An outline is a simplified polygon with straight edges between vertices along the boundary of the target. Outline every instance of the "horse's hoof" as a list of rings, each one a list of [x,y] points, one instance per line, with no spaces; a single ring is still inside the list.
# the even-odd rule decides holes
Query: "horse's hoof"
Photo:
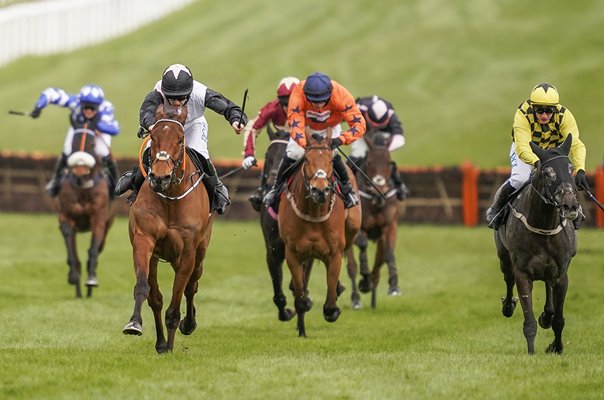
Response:
[[[98,287],[98,281],[96,277],[89,277],[86,282],[86,286]]]
[[[362,293],[368,293],[372,291],[373,287],[371,281],[368,277],[364,277],[359,281],[358,285],[359,289]]]
[[[180,332],[185,335],[190,335],[196,329],[197,325],[195,320],[191,318],[191,322],[187,322],[190,320],[186,318],[180,322],[179,327]]]
[[[68,273],[68,284],[74,285],[78,285],[80,281],[80,276],[77,274]]]
[[[327,322],[335,322],[339,317],[341,313],[341,309],[337,307],[333,308],[328,308],[324,307],[324,317]]]
[[[156,350],[158,354],[164,354],[168,352],[167,342],[165,342],[155,346]]]
[[[542,312],[539,317],[538,320],[539,324],[543,329],[547,329],[551,328],[552,324],[553,314],[547,314],[544,312]]]
[[[130,321],[123,329],[123,333],[127,335],[132,335],[141,336],[143,332],[142,331],[142,326],[138,322]]]
[[[297,313],[293,310],[288,308],[284,308],[280,310],[279,309],[278,318],[279,320],[285,322],[290,321],[296,314]]]
[[[563,349],[556,346],[554,342],[553,342],[545,349],[546,353],[552,353],[557,354],[559,355],[563,353]]]
[[[518,301],[518,297],[513,297],[510,302],[506,302],[506,298],[502,296],[502,305],[503,303],[502,309],[502,313],[505,317],[509,318],[513,315]]]
[[[402,295],[402,291],[401,290],[398,286],[394,285],[394,286],[389,287],[388,294],[388,296],[400,296]]]
[[[361,300],[353,300],[351,304],[351,308],[354,310],[358,310],[362,309],[362,305],[360,301]]]

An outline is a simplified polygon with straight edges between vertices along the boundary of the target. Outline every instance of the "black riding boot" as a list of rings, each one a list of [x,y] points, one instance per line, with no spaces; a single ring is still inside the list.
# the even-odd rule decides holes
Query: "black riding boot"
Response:
[[[128,203],[132,204],[136,198],[139,190],[145,179],[141,170],[136,166],[131,170],[126,172],[120,177],[115,186],[114,195],[119,196],[125,193],[129,190],[133,190],[128,199]],[[146,148],[143,154],[143,165],[148,169],[149,157],[148,157],[150,149]]]
[[[351,170],[355,173],[356,173],[357,169],[362,169],[365,159],[365,157],[359,157],[349,156],[347,161],[346,163]]]
[[[280,164],[278,170],[275,182],[273,186],[264,198],[264,204],[268,207],[272,207],[274,211],[278,210],[279,199],[284,187],[287,178],[291,172],[291,168],[296,162],[296,160],[292,159],[285,155]]]
[[[109,155],[102,158],[103,167],[106,171],[109,179],[109,187],[110,197],[113,199],[115,196],[114,191],[117,183],[118,177],[118,167],[116,161]]]
[[[489,208],[486,213],[486,217],[489,228],[496,230],[498,229],[502,222],[500,216],[500,212],[507,202],[510,196],[516,189],[510,185],[509,181],[506,181],[496,192],[493,204]]]
[[[216,210],[218,214],[222,215],[226,210],[227,206],[231,204],[229,196],[228,190],[219,179],[216,171],[210,159],[206,159],[209,175],[204,176],[203,181],[211,197],[212,211]]]
[[[352,187],[346,168],[346,167],[339,154],[337,154],[333,159],[333,164],[334,170],[339,180],[340,190],[342,194],[345,208],[350,208],[358,204],[359,202],[358,198]]]
[[[391,178],[395,184],[396,190],[396,195],[398,200],[401,201],[407,198],[409,194],[409,190],[404,182],[402,177],[398,170],[397,164],[393,160],[391,163]]]
[[[61,177],[63,172],[67,165],[67,155],[62,153],[58,159],[55,166],[52,177],[45,187],[45,189],[51,197],[56,197],[60,190]]]
[[[248,199],[252,206],[255,211],[260,212],[262,204],[262,198],[263,200],[262,194],[265,188],[268,174],[268,166],[265,162],[261,178],[261,183],[259,187],[252,193]]]

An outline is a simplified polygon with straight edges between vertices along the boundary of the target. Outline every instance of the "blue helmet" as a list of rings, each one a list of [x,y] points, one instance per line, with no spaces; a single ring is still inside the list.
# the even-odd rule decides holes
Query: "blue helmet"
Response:
[[[104,100],[104,92],[100,87],[96,85],[89,84],[82,87],[80,91],[80,102],[89,104],[100,105]]]
[[[306,97],[309,101],[314,102],[327,102],[331,97],[333,88],[330,77],[320,72],[316,72],[308,76],[304,85],[303,90]]]

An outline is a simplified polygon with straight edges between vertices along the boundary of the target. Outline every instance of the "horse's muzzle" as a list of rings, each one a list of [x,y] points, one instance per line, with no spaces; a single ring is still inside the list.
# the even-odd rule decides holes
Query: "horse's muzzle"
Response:
[[[313,187],[310,192],[311,198],[315,203],[320,204],[325,204],[325,201],[326,203],[329,192],[329,188],[321,189]]]
[[[167,175],[159,177],[152,173],[150,173],[147,178],[153,190],[157,192],[163,192],[167,190],[171,184],[172,179],[172,175]]]

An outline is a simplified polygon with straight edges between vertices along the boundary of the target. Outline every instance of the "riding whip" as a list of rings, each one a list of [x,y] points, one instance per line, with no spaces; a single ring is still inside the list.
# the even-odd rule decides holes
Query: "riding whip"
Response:
[[[377,186],[364,172],[357,164],[353,161],[338,147],[337,146],[338,151],[345,157],[347,161],[349,161],[352,166],[362,175],[369,184],[373,186],[374,190],[375,188],[377,192],[383,199],[383,200],[387,200],[386,196],[385,196]]]
[[[22,111],[9,110],[9,112],[8,113],[12,115],[25,116],[30,116],[30,114],[29,113],[21,112]]]
[[[604,210],[604,205],[601,204],[589,190],[585,190],[585,191],[588,195],[597,205],[603,212]]]
[[[244,93],[242,105],[242,111],[239,120],[239,125],[241,125],[243,116],[244,114],[246,103],[248,92],[248,88],[246,88]]]
[[[242,169],[244,169],[243,166],[241,166],[234,169],[235,170],[230,171],[223,175],[218,178],[221,179],[221,180],[232,175],[233,174],[241,170]],[[257,164],[256,160],[254,160],[253,166],[256,166]]]

